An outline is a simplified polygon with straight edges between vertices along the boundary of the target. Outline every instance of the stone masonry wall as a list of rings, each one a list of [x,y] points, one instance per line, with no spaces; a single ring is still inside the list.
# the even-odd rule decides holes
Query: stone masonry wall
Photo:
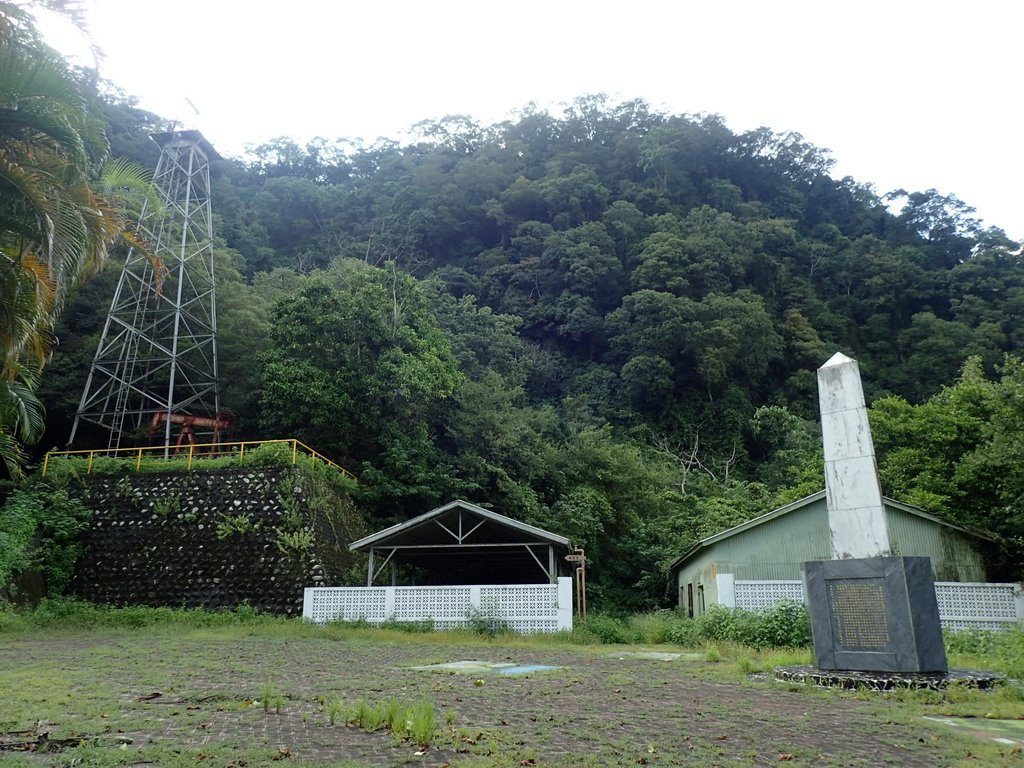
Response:
[[[94,510],[93,522],[85,537],[86,551],[77,563],[71,594],[93,602],[117,605],[161,605],[180,607],[230,608],[246,603],[261,611],[300,615],[304,587],[336,582],[351,563],[344,527],[311,513],[301,474],[292,467],[265,468],[87,477],[83,493],[84,502]]]

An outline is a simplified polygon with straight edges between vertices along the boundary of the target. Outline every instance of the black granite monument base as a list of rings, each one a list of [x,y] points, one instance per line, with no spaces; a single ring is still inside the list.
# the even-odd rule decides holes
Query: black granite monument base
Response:
[[[945,672],[913,673],[894,673],[835,670],[823,670],[808,665],[777,667],[774,672],[775,681],[848,689],[880,691],[918,689],[939,690],[955,685],[985,690],[1005,682],[1005,676],[990,671],[970,669],[951,669]]]
[[[815,663],[818,670],[842,670],[896,673],[945,673],[948,667],[942,635],[930,557],[879,557],[871,558],[806,562],[805,583],[813,635]]]

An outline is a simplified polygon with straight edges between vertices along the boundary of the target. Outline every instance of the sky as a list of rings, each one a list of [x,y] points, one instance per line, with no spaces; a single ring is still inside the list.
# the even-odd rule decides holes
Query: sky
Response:
[[[531,102],[554,111],[579,95],[605,93],[615,100],[641,99],[667,113],[718,113],[736,133],[762,126],[799,133],[815,145],[832,150],[835,177],[850,176],[878,191],[936,189],[974,206],[985,225],[1001,227],[1014,239],[1024,239],[1024,154],[1021,147],[1022,71],[1019,42],[1024,6],[1011,1],[829,0],[677,0],[620,2],[561,0],[501,2],[450,0],[291,0],[286,3],[242,0],[80,0],[87,11],[89,39],[103,51],[99,73],[139,99],[139,106],[202,131],[222,155],[242,156],[246,148],[280,136],[401,140],[415,123],[452,114],[470,115],[484,124],[506,119]],[[44,26],[49,41],[64,52],[88,56],[81,36],[51,23]]]

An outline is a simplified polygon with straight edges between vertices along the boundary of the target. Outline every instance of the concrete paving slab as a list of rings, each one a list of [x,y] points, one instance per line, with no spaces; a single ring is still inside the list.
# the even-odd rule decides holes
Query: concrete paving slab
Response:
[[[462,660],[431,665],[411,667],[416,670],[435,671],[454,673],[477,674],[523,675],[538,672],[548,671],[563,668],[559,666],[535,664],[529,665],[519,665],[507,662],[492,662],[477,660]]]
[[[1024,720],[1011,720],[980,718],[954,717],[939,717],[925,716],[925,719],[957,728],[960,732],[978,737],[992,740],[1002,744],[1024,745]]]

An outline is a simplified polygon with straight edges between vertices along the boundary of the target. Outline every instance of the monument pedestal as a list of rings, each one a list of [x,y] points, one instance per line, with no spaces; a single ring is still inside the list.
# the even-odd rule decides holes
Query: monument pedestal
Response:
[[[930,557],[872,557],[805,562],[805,586],[811,621],[816,667],[820,670],[850,670],[910,673],[947,671],[948,667],[942,635]]]

